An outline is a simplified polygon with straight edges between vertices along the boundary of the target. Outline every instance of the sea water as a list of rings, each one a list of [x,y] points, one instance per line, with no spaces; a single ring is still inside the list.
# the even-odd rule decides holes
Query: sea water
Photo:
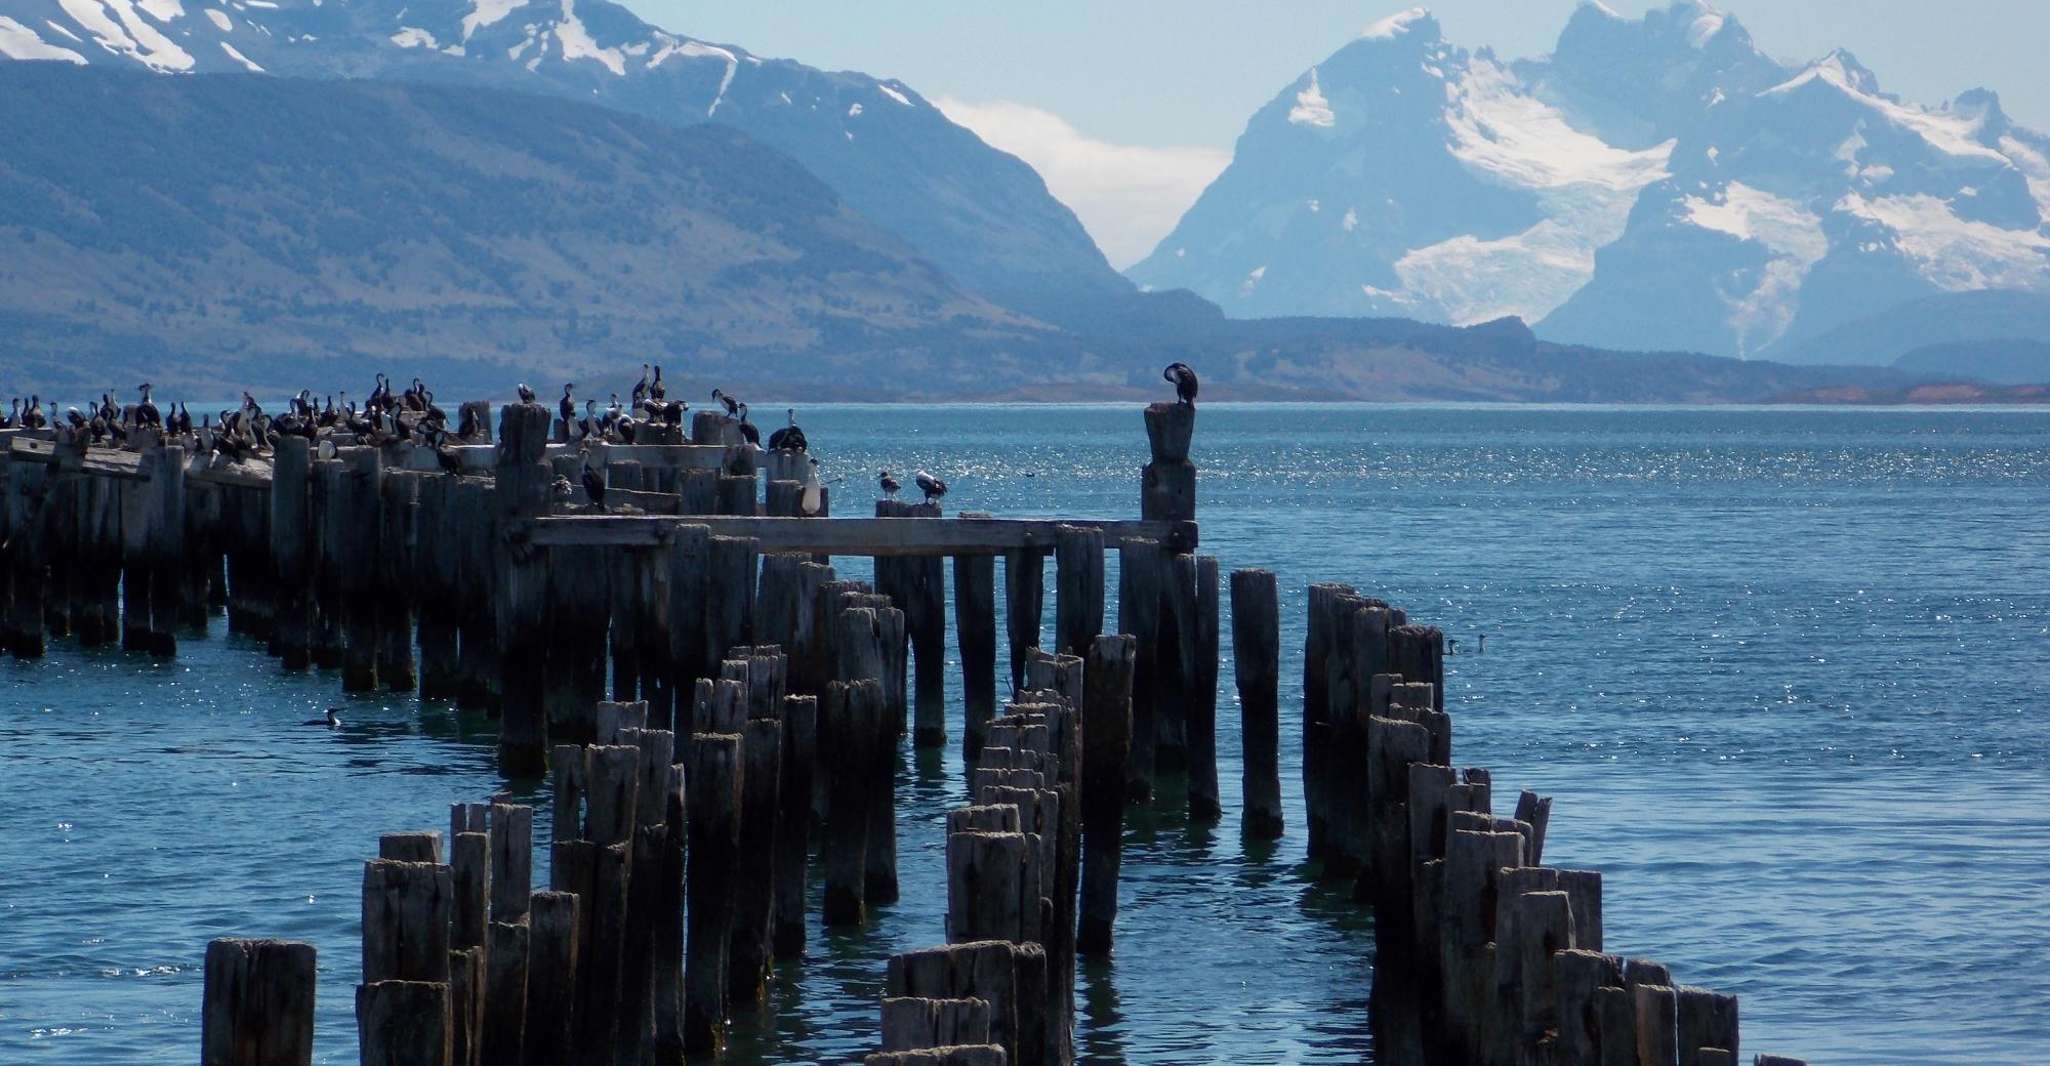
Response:
[[[1215,826],[1190,825],[1172,788],[1129,819],[1115,958],[1085,967],[1078,984],[1078,1053],[1090,1062],[1346,1062],[1367,1059],[1373,922],[1303,862],[1299,698],[1305,585],[1335,579],[1401,605],[1457,642],[1447,665],[1457,763],[1493,768],[1499,807],[1526,786],[1555,797],[1546,861],[1605,873],[1607,949],[1669,963],[1677,980],[1741,994],[1744,1045],[1833,1064],[2050,1061],[2050,411],[1205,405],[1195,440],[1203,546],[1225,568],[1274,568],[1282,587],[1283,782],[1289,834],[1270,845],[1240,839],[1237,710],[1226,620],[1218,743],[1226,816]],[[494,722],[401,696],[343,697],[333,673],[289,674],[218,621],[170,662],[56,640],[44,661],[0,661],[0,1063],[190,1063],[197,1051],[204,943],[217,936],[274,936],[311,940],[320,950],[317,1062],[354,1063],[361,865],[383,831],[446,827],[448,805],[497,792]],[[877,471],[929,471],[949,482],[948,511],[1130,518],[1146,453],[1138,410],[1119,407],[834,406],[799,411],[841,515],[867,513]],[[732,1062],[845,1061],[874,1046],[886,956],[944,939],[943,815],[965,801],[955,705],[945,751],[905,755],[898,781],[902,898],[854,932],[813,928],[806,960],[779,966],[763,1012],[734,1021]],[[300,725],[339,705],[342,730]]]

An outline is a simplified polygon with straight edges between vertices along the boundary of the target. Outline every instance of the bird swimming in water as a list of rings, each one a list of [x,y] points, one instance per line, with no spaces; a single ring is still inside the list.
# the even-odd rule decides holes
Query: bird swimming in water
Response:
[[[1197,398],[1199,386],[1197,375],[1185,362],[1173,362],[1163,369],[1163,378],[1175,385],[1179,402],[1193,407]]]
[[[948,487],[945,482],[923,471],[919,471],[915,476],[915,482],[922,492],[926,503],[933,503],[946,495],[948,491]]]
[[[879,485],[886,498],[894,498],[901,488],[901,483],[893,477],[891,471],[885,469],[880,472]]]
[[[770,450],[790,450],[802,452],[808,450],[808,441],[803,432],[794,420],[794,407],[786,411],[788,422],[787,426],[773,432],[767,442]]]
[[[530,404],[535,402],[536,395],[533,389],[524,382],[517,383],[517,394],[521,402]]]
[[[339,708],[327,708],[324,718],[306,720],[300,724],[307,726],[320,726],[331,729],[339,729],[343,724],[339,714]]]

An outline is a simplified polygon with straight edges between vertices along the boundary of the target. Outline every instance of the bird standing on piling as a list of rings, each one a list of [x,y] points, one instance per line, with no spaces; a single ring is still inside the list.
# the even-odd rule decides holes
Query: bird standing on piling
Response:
[[[535,402],[535,394],[533,389],[523,382],[517,384],[517,394],[521,402],[530,404]]]
[[[666,397],[666,390],[662,378],[662,367],[657,363],[653,368],[654,374],[649,387],[649,395],[652,400],[663,401]]]
[[[1183,362],[1173,362],[1163,369],[1163,378],[1175,385],[1179,402],[1185,405],[1194,406],[1198,394],[1199,384],[1197,376],[1193,369]]]
[[[574,383],[566,383],[563,388],[562,395],[558,405],[558,410],[567,432],[575,420],[575,406],[571,391],[575,388]]]
[[[643,363],[643,375],[631,391],[631,405],[636,408],[640,407],[649,396],[650,392],[650,364]]]
[[[586,461],[583,467],[581,478],[583,488],[594,507],[603,512],[606,487],[604,474],[597,468]]]
[[[885,469],[880,472],[879,485],[886,498],[894,499],[901,488],[901,483],[893,477],[891,471]]]
[[[744,403],[738,403],[738,428],[743,440],[749,444],[759,446],[761,442],[758,428],[748,421],[748,405]]]
[[[915,476],[915,482],[923,493],[925,503],[933,503],[946,495],[949,489],[945,482],[923,471],[919,471]]]
[[[774,431],[769,438],[768,447],[772,450],[790,450],[803,452],[808,450],[808,441],[802,430],[795,421],[793,407],[786,410],[788,422],[786,427]]]
[[[712,392],[712,399],[722,404],[730,417],[737,417],[742,406],[735,398],[725,393],[720,388],[715,388]]]

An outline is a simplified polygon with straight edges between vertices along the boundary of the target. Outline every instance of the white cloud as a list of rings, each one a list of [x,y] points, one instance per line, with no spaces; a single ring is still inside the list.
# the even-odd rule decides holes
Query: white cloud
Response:
[[[973,131],[992,146],[1020,157],[1039,172],[1052,194],[1073,210],[1112,264],[1121,270],[1147,255],[1230,160],[1229,152],[1209,147],[1125,145],[1089,138],[1053,112],[1009,101],[972,102],[949,98],[933,100],[949,119]]]

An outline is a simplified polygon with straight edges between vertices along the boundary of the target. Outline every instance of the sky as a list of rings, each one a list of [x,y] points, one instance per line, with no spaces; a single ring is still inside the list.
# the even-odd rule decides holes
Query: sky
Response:
[[[865,0],[858,4],[797,0],[622,0],[652,22],[674,31],[816,66],[900,78],[987,141],[1032,163],[1120,269],[1144,256],[1224,165],[1248,117],[1286,85],[1374,22],[1417,0],[1020,0]],[[2036,129],[2050,128],[2050,80],[2039,77],[2043,48],[2050,40],[2050,0],[1717,0],[1716,7],[1736,15],[1767,54],[1799,63],[1844,46],[1879,76],[1883,89],[1931,105],[1977,85],[1997,90],[2009,115]],[[1453,43],[1516,57],[1546,54],[1580,0],[1439,0],[1428,5]],[[1634,17],[1665,0],[1606,0],[1609,7]]]

